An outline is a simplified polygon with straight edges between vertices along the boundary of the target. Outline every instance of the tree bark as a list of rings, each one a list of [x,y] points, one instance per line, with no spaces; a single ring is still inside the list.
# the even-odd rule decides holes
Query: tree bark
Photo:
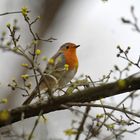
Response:
[[[52,112],[54,111],[67,109],[60,105],[66,104],[72,102],[81,102],[81,103],[99,100],[99,99],[109,97],[120,94],[136,90],[140,89],[140,77],[136,78],[135,78],[131,76],[125,79],[110,83],[98,86],[99,87],[93,87],[80,91],[77,92],[70,95],[65,95],[57,97],[54,97],[53,100],[49,101],[44,101],[37,103],[32,104],[19,107],[15,108],[16,109],[9,110],[10,115],[10,119],[7,121],[6,122],[0,121],[0,127],[5,126],[12,123],[20,121],[24,113],[24,119],[32,117],[39,115],[39,114],[42,109],[43,113],[43,114]],[[123,81],[123,85],[122,85],[119,83]]]

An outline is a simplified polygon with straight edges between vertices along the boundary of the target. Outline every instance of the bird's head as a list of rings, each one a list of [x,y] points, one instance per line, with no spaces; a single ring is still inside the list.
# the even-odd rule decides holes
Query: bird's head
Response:
[[[75,53],[77,48],[81,45],[77,45],[73,43],[66,43],[64,44],[60,47],[59,52],[70,53]]]

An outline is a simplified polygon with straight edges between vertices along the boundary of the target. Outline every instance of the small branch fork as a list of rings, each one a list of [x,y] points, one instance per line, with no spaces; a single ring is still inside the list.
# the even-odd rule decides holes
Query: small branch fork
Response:
[[[121,19],[124,24],[127,24],[132,26],[134,30],[138,32],[139,33],[140,33],[140,29],[138,24],[138,20],[134,12],[134,8],[135,7],[131,6],[130,10],[132,17],[134,21],[132,21],[123,17]]]

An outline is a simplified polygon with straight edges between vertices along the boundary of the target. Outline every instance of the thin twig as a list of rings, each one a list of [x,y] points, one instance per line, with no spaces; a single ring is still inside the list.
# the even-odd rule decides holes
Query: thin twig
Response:
[[[23,12],[21,11],[15,11],[13,12],[9,12],[1,13],[0,16],[8,15],[13,14],[18,14]],[[31,12],[32,11],[28,10],[27,13]]]
[[[43,114],[43,110],[41,110],[38,117],[35,122],[34,126],[28,138],[28,140],[31,140],[34,132],[39,122],[39,120],[42,114]]]
[[[81,121],[79,126],[77,130],[77,134],[75,138],[75,140],[79,140],[81,132],[83,131],[83,128],[87,118],[87,114],[88,114],[90,110],[90,106],[87,106],[85,110],[85,112],[83,116],[82,121]]]
[[[113,106],[102,104],[95,104],[89,103],[91,104],[87,103],[69,103],[65,105],[70,106],[68,105],[73,106],[81,106],[79,107],[84,106],[96,107],[99,108],[97,107],[102,108],[110,109],[114,111],[118,111],[124,113],[125,114],[129,114],[134,116],[140,118],[140,114],[138,113],[136,113],[128,111],[124,108],[113,107]]]

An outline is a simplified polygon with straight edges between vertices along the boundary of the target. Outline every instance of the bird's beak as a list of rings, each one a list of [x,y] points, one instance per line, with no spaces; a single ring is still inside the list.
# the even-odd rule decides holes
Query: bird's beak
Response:
[[[76,45],[76,49],[77,48],[81,45]]]

